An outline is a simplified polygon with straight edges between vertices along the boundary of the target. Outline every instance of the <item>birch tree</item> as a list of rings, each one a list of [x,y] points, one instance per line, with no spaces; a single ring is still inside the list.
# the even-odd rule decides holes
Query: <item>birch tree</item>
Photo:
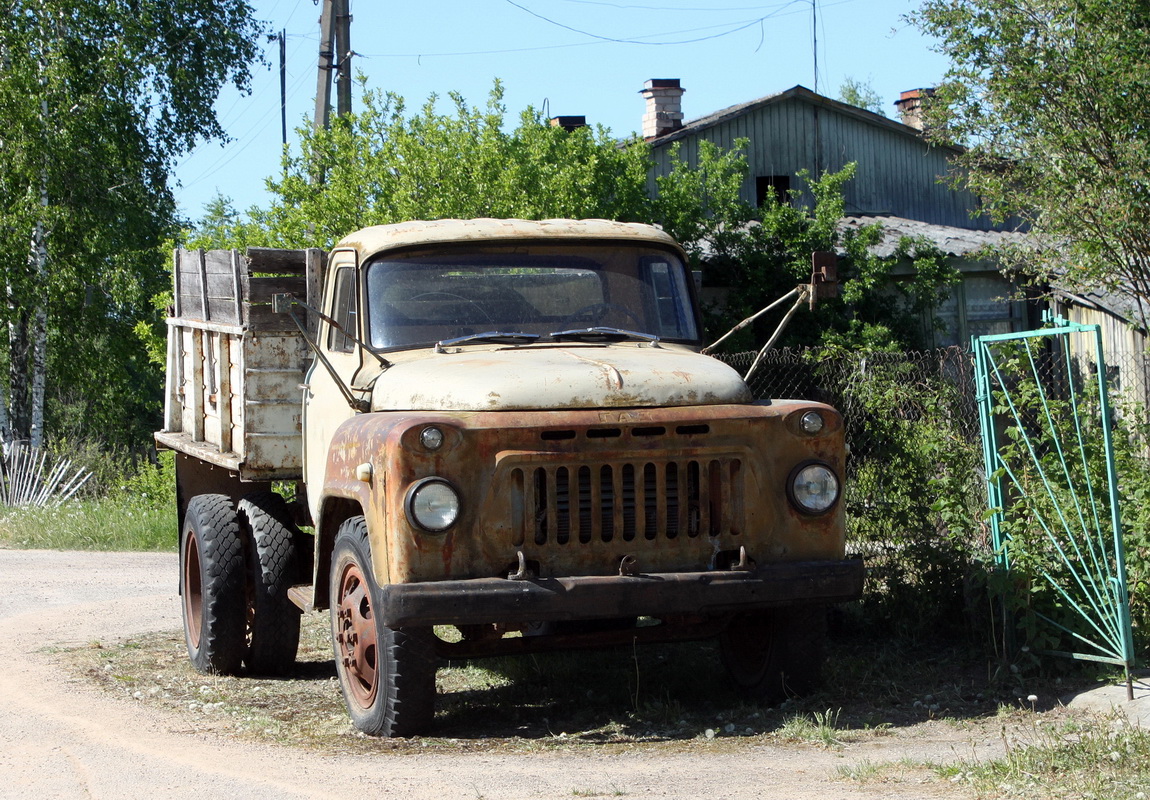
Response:
[[[9,124],[0,136],[0,275],[5,293],[3,312],[6,378],[0,409],[0,436],[40,443],[47,427],[66,416],[89,418],[106,433],[123,434],[135,422],[123,418],[150,389],[135,373],[131,331],[136,321],[155,313],[149,299],[164,285],[164,241],[176,233],[176,214],[167,176],[175,158],[202,140],[224,136],[212,106],[221,88],[229,83],[246,90],[261,31],[246,3],[217,3],[206,0],[11,0],[0,36],[0,108]],[[79,403],[79,414],[68,411],[68,403]]]

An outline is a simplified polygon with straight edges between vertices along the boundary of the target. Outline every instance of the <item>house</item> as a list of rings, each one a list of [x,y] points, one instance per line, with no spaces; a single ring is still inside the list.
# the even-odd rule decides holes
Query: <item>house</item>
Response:
[[[650,179],[653,193],[656,176],[670,172],[673,148],[687,163],[697,163],[699,144],[704,140],[729,150],[744,138],[749,171],[741,192],[742,200],[759,206],[770,192],[784,198],[792,190],[800,191],[799,202],[814,204],[797,175],[803,170],[814,176],[856,162],[856,176],[843,187],[846,210],[844,228],[881,221],[886,231],[879,255],[892,255],[901,235],[924,237],[941,248],[963,277],[937,315],[943,326],[929,330],[934,346],[967,345],[971,335],[1017,331],[1035,326],[1037,312],[1017,296],[1016,287],[1001,273],[996,262],[982,251],[989,245],[1025,236],[981,213],[977,196],[946,181],[957,148],[928,144],[921,131],[921,103],[931,90],[907,90],[896,103],[902,122],[823,96],[800,85],[685,122],[681,102],[685,91],[678,79],[651,79],[641,91],[646,103],[642,134],[651,147],[655,166]]]

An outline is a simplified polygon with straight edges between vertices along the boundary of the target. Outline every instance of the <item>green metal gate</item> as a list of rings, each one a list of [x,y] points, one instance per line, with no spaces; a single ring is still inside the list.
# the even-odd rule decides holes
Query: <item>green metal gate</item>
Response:
[[[1120,665],[1125,668],[1129,693],[1134,656],[1112,433],[1112,410],[1108,397],[1100,328],[1048,317],[1048,328],[1022,333],[983,336],[974,338],[977,391],[991,516],[989,520],[998,566],[1013,578],[1032,581],[1025,596],[1036,600],[1029,611],[1042,629],[1035,638],[1041,652]]]

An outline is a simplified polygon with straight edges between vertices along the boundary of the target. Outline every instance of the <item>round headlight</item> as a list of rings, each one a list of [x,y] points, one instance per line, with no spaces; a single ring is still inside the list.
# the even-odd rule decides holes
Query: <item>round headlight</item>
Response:
[[[433,426],[429,426],[420,431],[420,441],[423,446],[430,451],[438,450],[444,444],[444,435],[442,430]]]
[[[837,502],[839,495],[839,482],[833,471],[825,465],[816,463],[803,466],[794,473],[791,479],[790,493],[793,501],[800,510],[810,514],[820,514],[826,512]]]
[[[458,518],[460,507],[459,497],[455,489],[441,478],[428,478],[416,483],[409,489],[406,502],[406,511],[410,522],[419,527],[430,532],[441,532],[453,525]]]
[[[802,416],[800,420],[800,425],[803,431],[808,434],[818,434],[823,428],[825,423],[822,416],[817,411],[809,411]]]

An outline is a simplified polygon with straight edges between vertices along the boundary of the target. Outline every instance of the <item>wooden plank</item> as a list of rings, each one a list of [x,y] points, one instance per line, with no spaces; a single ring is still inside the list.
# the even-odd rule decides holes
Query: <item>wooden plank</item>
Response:
[[[271,304],[262,305],[246,305],[247,313],[246,325],[252,330],[264,332],[282,332],[299,331],[289,314],[277,314],[273,312]]]
[[[241,324],[241,317],[237,315],[238,305],[234,297],[223,296],[208,296],[209,313],[208,320],[226,324]]]
[[[180,355],[179,340],[180,328],[169,327],[167,333],[167,347],[166,356],[164,426],[165,431],[180,431],[181,411],[178,393],[178,377],[182,371],[177,363]]]
[[[245,290],[241,295],[241,287],[246,288],[246,283],[241,283],[241,263],[242,261],[237,250],[230,250],[232,273],[232,296],[234,299],[234,308],[233,315],[234,319],[238,321],[242,319],[241,303],[243,298],[248,294]],[[246,269],[243,269],[244,277],[246,277]]]
[[[210,299],[222,298],[232,301],[236,298],[236,279],[234,273],[230,272],[224,273],[207,273],[206,278],[206,293]]]
[[[250,272],[281,274],[292,274],[305,275],[307,263],[307,251],[298,249],[282,249],[249,247],[246,251]]]
[[[221,451],[229,451],[233,449],[232,424],[232,372],[231,349],[229,338],[221,334],[217,334],[219,338],[218,346],[219,382],[216,406],[219,419],[219,444]]]
[[[322,286],[323,274],[326,263],[326,254],[323,250],[316,248],[310,248],[306,251],[307,259],[306,282],[306,301],[312,308],[319,308],[322,303]],[[314,342],[318,336],[319,318],[308,312],[306,326],[308,335]]]
[[[220,332],[239,336],[244,333],[244,328],[238,325],[204,321],[205,320],[172,317],[167,320],[169,328],[176,327],[190,329],[212,331]]]
[[[229,276],[229,280],[235,269],[232,259],[232,250],[215,249],[213,250],[202,251],[204,254],[204,269],[206,274],[211,275],[222,275]]]
[[[179,433],[159,432],[153,435],[157,445],[196,457],[208,462],[232,471],[240,471],[240,459],[236,453],[222,453],[214,446],[195,440],[187,433]]]
[[[190,356],[191,362],[191,378],[185,398],[185,405],[191,409],[191,421],[190,432],[196,441],[202,441],[204,437],[204,366],[203,343],[204,331],[191,330],[191,338]]]
[[[173,294],[175,306],[174,313],[176,317],[180,317],[182,312],[180,299],[181,291],[181,254],[185,252],[181,249],[175,249],[173,253],[172,271],[173,277]]]
[[[197,250],[196,254],[199,271],[198,272],[200,280],[199,286],[201,301],[201,319],[207,320],[211,320],[207,299],[206,263],[204,250]]]
[[[275,276],[273,277],[254,277],[250,279],[248,288],[247,301],[256,304],[271,303],[274,294],[287,292],[293,294],[297,299],[306,300],[307,292],[307,286],[305,276]],[[303,309],[297,309],[297,314],[303,311]]]

